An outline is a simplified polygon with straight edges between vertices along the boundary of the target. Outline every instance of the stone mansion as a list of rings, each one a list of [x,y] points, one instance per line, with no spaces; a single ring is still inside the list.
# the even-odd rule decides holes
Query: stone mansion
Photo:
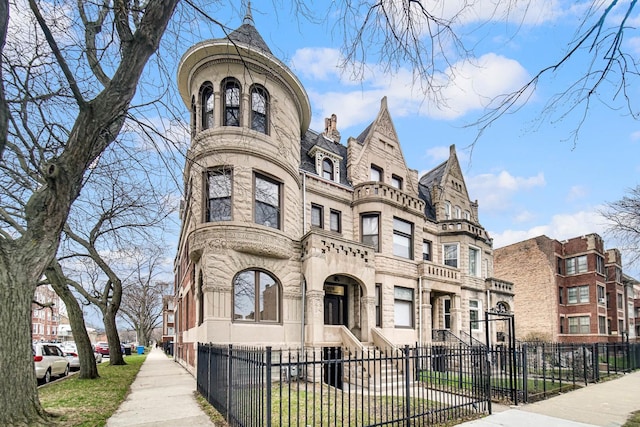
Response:
[[[181,232],[175,264],[175,358],[181,363],[194,370],[198,342],[291,348],[339,346],[351,348],[384,347],[431,342],[446,335],[468,342],[476,339],[485,342],[484,317],[485,310],[495,307],[513,311],[513,284],[493,277],[493,243],[478,219],[478,202],[470,200],[453,144],[446,161],[421,177],[407,166],[385,97],[371,124],[356,137],[341,138],[335,116],[325,119],[325,129],[319,132],[309,129],[312,111],[305,88],[285,64],[274,56],[256,29],[250,11],[240,27],[226,37],[203,41],[191,47],[180,60],[177,81],[183,101],[191,113],[191,141],[184,170],[185,193],[181,208]],[[490,340],[501,336],[492,330]]]

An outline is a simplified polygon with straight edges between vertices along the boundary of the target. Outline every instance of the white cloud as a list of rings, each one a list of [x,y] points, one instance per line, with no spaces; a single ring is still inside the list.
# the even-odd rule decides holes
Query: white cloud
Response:
[[[427,157],[434,163],[438,164],[444,161],[449,158],[450,152],[449,147],[445,146],[437,146],[435,147],[429,148],[426,152]]]
[[[535,218],[535,214],[532,213],[526,210],[525,210],[518,213],[514,216],[514,221],[518,223],[523,223],[528,222]]]
[[[588,194],[589,193],[587,188],[583,186],[577,185],[571,187],[567,196],[567,201],[573,201],[585,198]]]
[[[589,210],[572,213],[558,214],[553,216],[548,224],[540,225],[524,230],[507,229],[500,233],[489,232],[494,241],[494,248],[506,246],[524,240],[542,235],[546,236],[553,239],[562,240],[591,233],[597,233],[604,237],[605,224],[605,220],[598,212],[598,207]]]
[[[541,172],[534,176],[528,177],[520,177],[511,175],[508,171],[502,171],[497,174],[482,174],[470,177],[466,181],[469,192],[472,199],[476,199],[481,201],[483,211],[495,211],[508,209],[510,206],[509,198],[514,194],[534,188],[539,187],[544,187],[546,183],[543,172]]]
[[[377,65],[364,64],[366,72],[362,79],[357,81],[347,78],[355,72],[339,70],[340,57],[337,50],[324,48],[304,48],[295,52],[291,67],[297,64],[297,71],[300,76],[310,81],[304,81],[315,113],[311,127],[315,129],[323,129],[324,118],[335,113],[338,117],[338,129],[364,124],[373,119],[378,111],[381,97],[387,96],[389,108],[395,118],[416,114],[432,118],[453,120],[473,111],[483,109],[497,98],[520,88],[529,78],[527,71],[515,60],[491,53],[485,55],[472,61],[468,60],[455,63],[444,73],[435,76],[436,85],[440,87],[437,94],[426,95],[427,91],[411,70],[402,68],[391,74]],[[326,81],[333,81],[328,87]]]
[[[632,141],[640,141],[640,131],[634,131],[630,136]]]

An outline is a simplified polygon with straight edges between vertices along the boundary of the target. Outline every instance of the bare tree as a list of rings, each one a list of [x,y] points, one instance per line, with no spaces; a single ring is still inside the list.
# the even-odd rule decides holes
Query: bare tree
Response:
[[[153,330],[161,325],[162,315],[162,298],[171,287],[168,282],[159,280],[162,273],[161,265],[164,259],[164,251],[159,248],[143,248],[132,253],[133,273],[123,286],[123,300],[120,311],[120,315],[136,332],[139,345],[149,346]]]
[[[80,369],[77,377],[83,379],[92,379],[99,378],[99,376],[92,346],[86,327],[82,308],[69,286],[75,283],[65,276],[59,263],[55,260],[50,267],[45,271],[46,283],[50,284],[56,293],[63,301],[66,307],[69,318],[70,324],[80,361]]]
[[[30,329],[31,302],[36,286],[55,257],[61,233],[72,203],[79,195],[86,171],[95,160],[119,135],[145,65],[156,50],[178,0],[149,0],[141,7],[139,1],[106,1],[102,3],[68,2],[56,6],[37,0],[29,0],[28,4],[1,0],[0,5],[0,40],[2,48],[2,95],[0,99],[0,154],[4,160],[0,164],[0,185],[2,192],[0,211],[0,298],[3,308],[0,313],[1,366],[11,366],[12,375],[1,375],[0,425],[33,425],[50,423],[39,402],[31,354]],[[23,18],[15,27],[22,31],[7,39],[11,19]],[[82,22],[82,28],[74,27],[75,22]],[[80,46],[75,40],[86,40]]]
[[[64,230],[63,241],[59,251],[58,259],[69,267],[63,269],[68,277],[74,277],[72,265],[77,258],[84,258],[93,262],[103,273],[97,281],[90,281],[90,287],[86,289],[81,282],[69,279],[67,283],[86,301],[98,307],[102,314],[110,350],[110,365],[124,364],[116,321],[117,315],[123,300],[123,287],[129,281],[139,278],[139,246],[163,247],[162,234],[168,216],[174,210],[166,192],[162,191],[163,185],[156,180],[152,173],[157,168],[141,152],[139,147],[132,146],[124,150],[127,145],[122,141],[117,150],[108,149],[93,166],[82,195],[75,202]]]
[[[607,203],[606,207],[600,211],[601,215],[607,220],[609,224],[606,231],[607,235],[612,238],[620,244],[620,249],[624,251],[627,265],[636,265],[640,260],[640,185],[628,190],[628,194],[618,201]]]

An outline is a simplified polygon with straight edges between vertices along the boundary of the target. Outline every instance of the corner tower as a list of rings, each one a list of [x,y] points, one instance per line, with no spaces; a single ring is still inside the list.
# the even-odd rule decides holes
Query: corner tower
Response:
[[[179,62],[177,77],[179,92],[190,113],[191,142],[184,171],[185,192],[181,210],[182,227],[176,263],[176,296],[178,304],[177,356],[193,366],[196,342],[244,342],[248,343],[281,342],[297,338],[300,320],[300,311],[290,312],[286,307],[300,304],[299,241],[302,233],[300,185],[300,142],[310,123],[311,115],[309,99],[301,83],[285,64],[275,57],[256,29],[249,6],[241,26],[223,38],[202,41],[188,49]]]

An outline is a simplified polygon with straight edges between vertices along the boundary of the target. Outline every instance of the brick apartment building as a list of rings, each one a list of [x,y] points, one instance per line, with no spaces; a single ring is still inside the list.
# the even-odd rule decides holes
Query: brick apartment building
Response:
[[[624,340],[635,340],[637,335],[634,308],[634,279],[623,275],[621,255],[617,249],[605,249],[603,239],[596,233],[560,241],[543,235],[494,250],[494,272],[513,283],[515,295],[516,333],[518,339],[542,339],[557,342],[612,342]]]
[[[181,212],[182,227],[175,264],[176,360],[193,369],[198,341],[281,347],[332,346],[355,349],[431,342],[433,330],[444,331],[469,342],[472,337],[484,341],[484,324],[471,322],[482,319],[487,307],[514,307],[511,283],[494,278],[492,241],[478,220],[478,202],[470,200],[453,145],[447,160],[419,179],[417,171],[407,167],[385,97],[376,118],[359,135],[342,142],[335,115],[326,119],[324,132],[310,131],[311,109],[305,89],[287,66],[274,56],[257,31],[249,11],[241,27],[224,38],[203,41],[190,48],[180,60],[177,83],[185,105],[191,110],[191,142],[184,171],[185,189]]]
[[[63,308],[63,302],[51,287],[47,286],[38,286],[35,291],[34,300],[40,304],[32,303],[32,341],[55,342],[58,338],[58,330],[61,318],[60,315]]]

